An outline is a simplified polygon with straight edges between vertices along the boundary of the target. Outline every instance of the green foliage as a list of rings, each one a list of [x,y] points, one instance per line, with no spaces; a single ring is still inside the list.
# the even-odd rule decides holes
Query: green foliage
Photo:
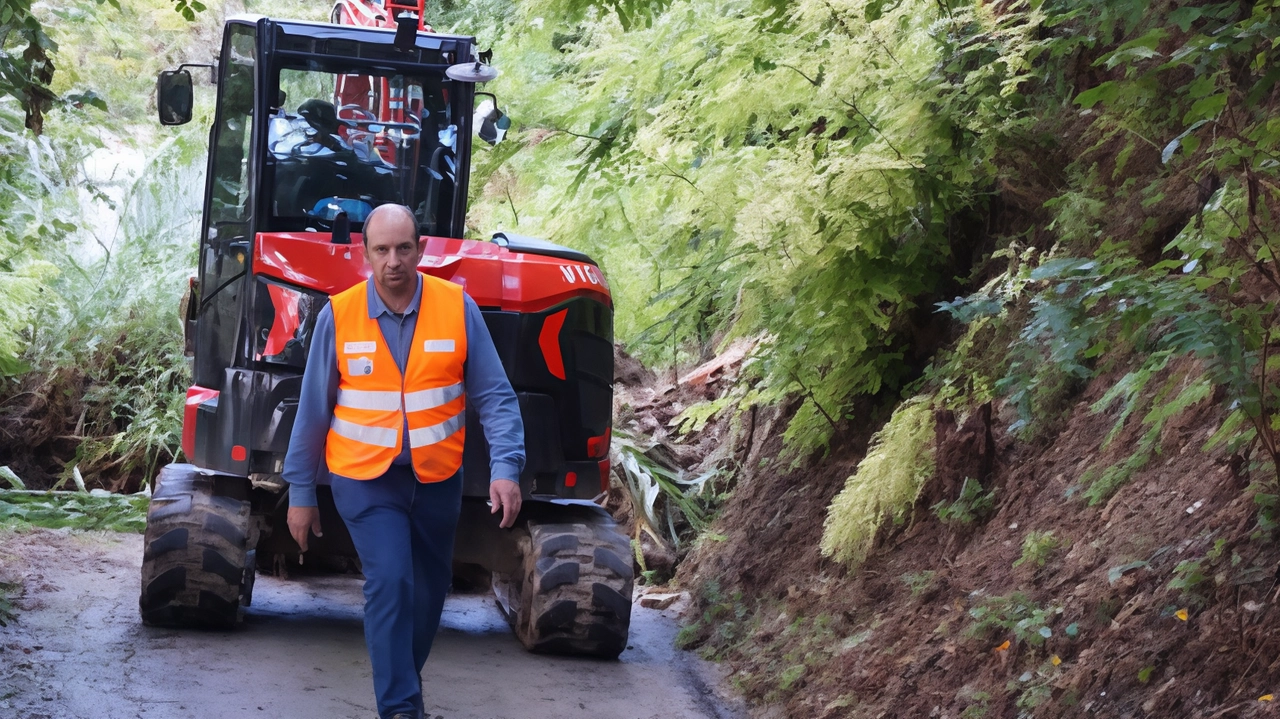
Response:
[[[1057,537],[1053,530],[1041,531],[1032,530],[1025,535],[1020,558],[1013,563],[1014,568],[1027,564],[1031,564],[1038,568],[1042,568],[1057,549],[1067,546],[1068,542]]]
[[[941,522],[968,525],[986,517],[994,507],[996,489],[984,491],[979,481],[966,477],[963,482],[959,496],[953,502],[941,501],[930,507]]]
[[[156,74],[185,62],[212,62],[217,53],[223,18],[216,11],[196,14],[199,3],[180,0],[108,0],[60,0],[40,10],[49,34],[57,43],[58,70],[49,87],[69,104],[98,108],[75,113],[76,122],[97,130],[105,125],[114,133],[124,137],[134,135],[145,142],[158,142],[174,131],[156,126],[154,98]],[[207,112],[214,91],[207,72],[195,67],[193,74],[198,111]],[[178,7],[183,6],[192,14],[189,21]],[[207,120],[197,114],[195,123],[207,125]],[[59,123],[68,123],[68,116],[59,115]]]
[[[1179,591],[1183,600],[1198,605],[1203,605],[1207,600],[1201,585],[1209,579],[1205,571],[1203,559],[1180,561],[1173,570],[1173,577],[1168,584],[1168,588]]]
[[[864,560],[880,527],[887,518],[900,523],[914,504],[924,483],[934,472],[934,416],[930,396],[918,396],[901,404],[886,425],[872,439],[866,456],[828,507],[821,546],[822,554],[855,568]]]
[[[196,124],[158,136],[152,125],[150,97],[155,70],[174,63],[193,43],[190,24],[175,15],[155,12],[172,6],[171,0],[122,0],[118,3],[74,0],[37,10],[47,14],[49,31],[57,40],[60,71],[51,86],[60,96],[77,97],[84,110],[69,106],[48,116],[43,137],[23,133],[14,105],[0,101],[0,105],[0,252],[0,396],[20,391],[53,398],[49,412],[72,411],[70,418],[24,416],[26,402],[4,402],[1,419],[20,429],[31,422],[66,423],[80,441],[66,465],[61,481],[69,482],[76,468],[106,488],[136,487],[136,480],[177,455],[183,390],[188,382],[177,315],[178,299],[191,268],[200,194],[190,189],[202,185],[204,131]],[[109,107],[112,134],[103,130],[101,110]],[[209,115],[210,97],[199,97],[198,114]]]
[[[1124,574],[1137,569],[1150,569],[1150,563],[1143,560],[1133,560],[1113,567],[1108,570],[1108,581],[1110,585],[1114,585],[1122,578]]]
[[[683,471],[655,458],[661,456],[653,446],[642,447],[637,439],[616,430],[613,436],[614,464],[623,480],[623,488],[627,495],[636,521],[636,533],[644,532],[660,544],[678,548],[692,535],[697,535],[708,526],[714,500],[713,483],[718,473],[713,470],[695,477],[687,477]]]
[[[694,357],[724,334],[767,337],[761,363],[761,400],[804,399],[784,437],[798,458],[823,449],[854,396],[899,388],[912,371],[904,358],[903,323],[919,297],[945,280],[956,213],[984,202],[996,141],[974,141],[1017,117],[1017,89],[1036,41],[1031,27],[978,6],[949,10],[930,2],[802,2],[789,6],[734,0],[681,0],[645,5],[644,23],[617,7],[567,7],[556,0],[476,4],[507,9],[510,22],[500,28],[466,11],[450,15],[455,27],[494,38],[496,61],[506,74],[494,84],[519,126],[510,136],[520,147],[479,193],[473,226],[518,223],[520,230],[585,248],[602,261],[618,304],[617,336],[651,361]]]
[[[903,582],[909,589],[913,599],[918,597],[928,591],[933,585],[936,574],[934,570],[923,570],[918,572],[904,574],[901,578]]]
[[[57,44],[50,38],[41,22],[33,13],[31,0],[0,0],[0,98],[11,98],[16,100],[24,115],[24,126],[38,135],[43,126],[43,117],[56,98],[49,86],[54,74],[53,54],[57,49]]]
[[[1152,456],[1160,451],[1159,442],[1164,426],[1168,421],[1208,398],[1212,391],[1212,383],[1204,376],[1188,380],[1174,375],[1150,398],[1151,409],[1142,417],[1142,425],[1147,429],[1139,438],[1132,454],[1120,462],[1102,469],[1091,467],[1080,479],[1085,488],[1084,496],[1090,505],[1096,505],[1106,500],[1138,470],[1145,466]],[[1137,393],[1133,386],[1142,386],[1155,370],[1150,359],[1141,369],[1129,373],[1093,408],[1097,411],[1108,402],[1116,388],[1123,387],[1121,391],[1130,395],[1116,428],[1108,438],[1108,442],[1118,433],[1118,429],[1128,415]],[[1134,380],[1132,385],[1126,384],[1132,376]]]
[[[8,484],[10,489],[25,489],[25,483],[7,466],[0,466],[0,479],[2,479]]]
[[[978,691],[973,693],[969,700],[970,702],[960,714],[960,719],[984,719],[987,715],[989,708],[990,695],[985,692]]]
[[[1050,377],[1091,378],[1094,360],[1104,352],[1133,354],[1144,358],[1139,368],[1126,375],[1093,409],[1100,412],[1122,397],[1125,407],[1108,440],[1113,439],[1142,400],[1147,383],[1167,366],[1172,358],[1189,354],[1201,360],[1219,382],[1237,384],[1244,355],[1244,338],[1229,314],[1189,277],[1168,276],[1166,266],[1145,270],[1119,246],[1108,246],[1099,260],[1068,258],[1053,259],[1026,273],[1030,281],[1046,283],[1044,291],[1031,299],[1031,315],[1012,349],[1014,356],[1008,375],[1000,383],[1023,418],[1010,429],[1019,431],[1044,410],[1034,403],[1037,392]],[[1204,397],[1202,385],[1180,397],[1184,408]]]
[[[1206,3],[1194,6],[1154,8],[1136,0],[1113,0],[1085,5],[1064,0],[1050,0],[1017,10],[1046,30],[1036,50],[1043,62],[1030,71],[1039,85],[1029,98],[1046,116],[1045,127],[1078,121],[1055,117],[1063,99],[1087,111],[1083,145],[1062,172],[1064,180],[1044,206],[1051,220],[1043,228],[1056,244],[1041,258],[1017,254],[1014,242],[1004,254],[1015,261],[1003,280],[959,301],[939,305],[959,320],[1010,322],[1021,328],[998,388],[1016,407],[1020,417],[1012,429],[1026,438],[1043,437],[1054,429],[1078,389],[1104,369],[1131,368],[1093,411],[1119,410],[1109,444],[1136,412],[1143,430],[1131,453],[1116,464],[1091,466],[1082,481],[1089,503],[1102,502],[1159,452],[1159,437],[1167,421],[1222,388],[1234,412],[1207,446],[1225,443],[1237,450],[1256,438],[1277,466],[1275,385],[1267,359],[1274,341],[1275,308],[1266,289],[1280,286],[1275,263],[1276,218],[1272,208],[1280,196],[1280,126],[1275,119],[1273,90],[1279,78],[1274,38],[1280,35],[1280,14],[1274,4]],[[1073,97],[1080,61],[1093,64],[1100,82]],[[1189,355],[1199,362],[1190,372],[1176,362]],[[1136,164],[1138,157],[1159,160],[1154,169]],[[1163,220],[1181,215],[1180,224],[1159,229]],[[1188,204],[1187,187],[1196,187],[1194,204]],[[947,378],[964,377],[963,369],[942,374]],[[1037,142],[1051,152],[1055,143]]]
[[[677,433],[682,434],[699,433],[709,421],[725,410],[740,402],[742,398],[741,393],[727,392],[715,399],[692,404],[671,420],[669,424],[674,427]]]
[[[1039,646],[1052,636],[1051,625],[1056,617],[1062,613],[1062,609],[1056,606],[1040,607],[1022,592],[1015,592],[1009,595],[985,597],[979,604],[969,610],[969,614],[973,621],[965,632],[967,636],[978,639],[988,640],[999,635],[1012,634],[1015,641],[1033,646]]]
[[[1179,602],[1184,605],[1203,606],[1208,604],[1215,587],[1228,583],[1238,586],[1269,580],[1271,575],[1269,568],[1260,566],[1243,566],[1246,560],[1235,552],[1227,553],[1228,541],[1220,537],[1202,557],[1181,560],[1174,568],[1167,588],[1178,592]]]
[[[732,592],[729,596],[725,596],[717,582],[709,581],[700,588],[700,605],[704,607],[702,612],[678,632],[675,641],[677,647],[683,649],[696,648],[709,640],[713,640],[713,646],[724,646],[741,639],[744,628],[750,613],[743,599],[743,594],[739,591]]]
[[[97,490],[91,493],[79,492],[38,492],[14,490],[0,490],[0,527],[9,528],[42,527],[54,529],[67,528],[82,530],[98,530],[137,533],[144,532],[146,525],[146,513],[149,499],[147,495],[120,495]]]
[[[1023,672],[1016,680],[1009,681],[1006,685],[1006,689],[1017,697],[1015,704],[1021,710],[1028,711],[1040,706],[1052,698],[1053,690],[1053,683],[1058,677],[1058,668],[1049,660],[1045,660],[1037,668]]]

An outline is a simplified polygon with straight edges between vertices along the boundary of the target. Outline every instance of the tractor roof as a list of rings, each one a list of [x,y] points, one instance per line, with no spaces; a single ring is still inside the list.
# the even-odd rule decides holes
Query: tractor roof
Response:
[[[283,41],[277,46],[280,50],[321,54],[366,57],[374,59],[414,62],[413,54],[394,49],[395,30],[371,28],[312,21],[277,19],[255,14],[237,14],[227,19],[227,24],[256,25],[264,20],[279,33]],[[436,52],[452,52],[474,44],[475,37],[437,33],[417,32],[416,48]],[[388,47],[386,51],[379,50],[374,53],[354,52],[353,43]]]

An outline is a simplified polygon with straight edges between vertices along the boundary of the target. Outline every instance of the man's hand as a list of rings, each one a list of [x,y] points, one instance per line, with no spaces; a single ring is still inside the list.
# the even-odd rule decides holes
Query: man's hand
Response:
[[[490,484],[491,515],[502,510],[502,519],[500,523],[500,528],[509,528],[513,525],[522,505],[522,498],[519,484],[513,480],[505,479],[495,479]]]
[[[303,552],[308,551],[308,532],[312,533],[317,537],[322,537],[320,518],[318,507],[312,506],[310,507],[289,507],[287,515],[287,523],[291,534]]]

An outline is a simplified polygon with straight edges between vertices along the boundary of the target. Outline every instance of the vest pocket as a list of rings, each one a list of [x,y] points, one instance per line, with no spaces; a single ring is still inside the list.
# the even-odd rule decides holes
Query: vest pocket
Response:
[[[373,372],[373,361],[367,357],[359,357],[347,360],[347,374],[353,376],[371,375]]]

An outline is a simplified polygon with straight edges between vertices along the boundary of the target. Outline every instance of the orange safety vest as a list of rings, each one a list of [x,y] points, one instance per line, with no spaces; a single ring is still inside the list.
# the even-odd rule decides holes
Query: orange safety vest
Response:
[[[367,281],[331,297],[338,368],[340,376],[336,405],[326,445],[326,460],[330,471],[344,477],[362,480],[380,477],[402,451],[403,427],[407,418],[413,469],[421,483],[440,482],[453,476],[461,467],[465,437],[464,363],[467,353],[463,289],[457,284],[420,274],[422,293],[412,342],[403,377],[388,347],[377,320],[369,316]]]

